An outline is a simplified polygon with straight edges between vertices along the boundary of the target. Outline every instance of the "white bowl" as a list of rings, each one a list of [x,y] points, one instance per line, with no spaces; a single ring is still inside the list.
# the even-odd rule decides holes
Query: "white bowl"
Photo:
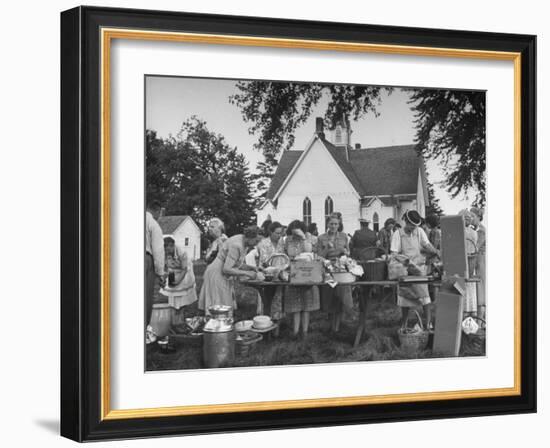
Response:
[[[270,327],[272,324],[271,318],[269,316],[261,315],[253,318],[253,327],[258,329],[262,329]]]
[[[235,330],[238,332],[243,332],[247,331],[251,329],[253,325],[253,321],[251,320],[243,320],[245,321],[240,321],[235,323]]]

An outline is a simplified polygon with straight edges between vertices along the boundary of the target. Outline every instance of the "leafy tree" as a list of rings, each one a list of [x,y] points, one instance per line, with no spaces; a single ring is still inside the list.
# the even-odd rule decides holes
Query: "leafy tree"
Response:
[[[439,216],[443,215],[443,211],[440,206],[439,199],[435,196],[434,185],[429,181],[429,177],[427,175],[427,185],[428,199],[429,205],[426,206],[426,216],[433,214]]]
[[[294,142],[294,133],[310,116],[314,108],[324,98],[328,103],[324,121],[330,126],[344,118],[357,120],[370,113],[377,115],[382,93],[391,93],[393,89],[388,87],[252,81],[237,83],[238,92],[230,98],[230,102],[238,106],[245,121],[251,123],[249,133],[259,135],[255,147],[263,153],[265,159],[257,167],[259,174],[255,177],[259,189],[265,189],[273,174],[280,151],[291,148]],[[445,187],[452,197],[470,190],[477,191],[476,204],[483,205],[485,201],[485,93],[478,92],[424,89],[408,89],[411,96],[410,104],[416,115],[416,141],[418,150],[427,158],[441,158],[446,174]]]
[[[228,145],[223,136],[209,131],[205,122],[194,116],[182,124],[182,128],[175,138],[159,139],[154,130],[146,130],[146,178],[148,199],[159,199],[169,215],[189,214],[200,224],[205,226],[207,221],[215,216],[220,218],[225,222],[227,234],[234,234],[242,231],[243,227],[253,222],[255,218],[254,210],[256,205],[252,193],[253,180],[244,156]]]
[[[304,124],[310,116],[314,108],[324,98],[329,99],[324,121],[329,126],[333,126],[340,120],[351,118],[356,120],[368,113],[377,114],[377,107],[380,103],[382,91],[391,92],[391,88],[371,86],[283,82],[259,81],[245,81],[237,83],[238,92],[230,97],[230,102],[240,108],[244,121],[251,123],[249,130],[250,134],[260,134],[254,147],[263,153],[264,161],[258,164],[257,169],[259,173],[255,178],[258,190],[265,191],[274,172],[281,151],[292,148],[294,142],[294,133],[298,127]]]
[[[411,93],[410,103],[415,113],[415,122],[417,130],[416,139],[417,148],[426,158],[439,159],[443,167],[445,178],[445,187],[452,197],[472,190],[476,192],[475,205],[483,206],[485,202],[486,174],[486,160],[485,147],[486,141],[485,120],[486,116],[485,97],[485,92],[473,91],[418,89],[413,89]]]

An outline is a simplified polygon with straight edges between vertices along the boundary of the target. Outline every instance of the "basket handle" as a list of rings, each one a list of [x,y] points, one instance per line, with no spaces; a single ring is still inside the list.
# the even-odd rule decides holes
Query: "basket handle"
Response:
[[[413,311],[416,315],[418,320],[419,325],[422,331],[425,331],[423,323],[421,318],[417,310],[415,309],[413,309]],[[405,322],[405,328],[408,328],[409,314],[408,312],[407,315]]]
[[[473,318],[471,319],[477,320],[486,325],[486,321],[482,318],[481,318],[477,316],[471,315],[466,317],[461,321],[463,322],[468,318]]]

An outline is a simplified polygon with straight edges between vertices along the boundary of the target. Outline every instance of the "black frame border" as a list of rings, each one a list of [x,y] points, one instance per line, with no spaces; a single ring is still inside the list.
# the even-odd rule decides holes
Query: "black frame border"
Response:
[[[61,436],[80,441],[292,428],[536,412],[536,271],[537,267],[536,224],[536,36],[526,35],[295,20],[95,7],[78,7],[61,13],[61,364]],[[101,72],[100,31],[102,27],[282,38],[361,42],[397,45],[516,52],[521,53],[521,244],[522,251],[521,278],[521,395],[516,396],[334,407],[277,411],[246,412],[114,420],[101,420],[101,349],[100,345],[101,317],[101,161],[100,136]]]

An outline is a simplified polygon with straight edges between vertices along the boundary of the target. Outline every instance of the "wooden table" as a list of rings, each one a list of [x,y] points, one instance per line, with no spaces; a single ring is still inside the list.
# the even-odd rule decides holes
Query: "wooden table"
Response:
[[[357,281],[346,283],[338,283],[337,286],[358,286],[363,287],[367,290],[360,294],[359,307],[360,312],[359,317],[359,323],[356,332],[354,343],[354,348],[358,345],[365,330],[367,318],[367,304],[368,292],[371,287],[379,286],[383,287],[388,286],[394,289],[401,284],[404,285],[418,283],[434,283],[433,279],[428,277],[417,281],[412,281],[400,282],[396,280],[370,281]],[[260,281],[250,280],[240,282],[245,285],[260,289],[267,286],[331,286],[326,282],[313,282],[295,283],[276,281]]]
[[[441,285],[441,280],[437,280],[429,276],[423,276],[422,278],[416,279],[413,278],[405,281],[392,280],[376,281],[356,281],[348,283],[340,283],[337,285],[346,286],[358,286],[363,287],[367,290],[361,293],[359,303],[359,321],[353,346],[356,347],[360,342],[366,327],[367,321],[367,302],[370,288],[377,286],[388,286],[392,288],[395,294],[396,289],[399,285],[424,284],[433,285],[436,295]],[[267,286],[322,286],[326,285],[330,286],[327,282],[303,283],[295,283],[276,281],[260,281],[251,280],[241,282],[244,284],[258,289]],[[472,278],[463,280],[467,283],[476,283],[480,282],[480,278]]]

